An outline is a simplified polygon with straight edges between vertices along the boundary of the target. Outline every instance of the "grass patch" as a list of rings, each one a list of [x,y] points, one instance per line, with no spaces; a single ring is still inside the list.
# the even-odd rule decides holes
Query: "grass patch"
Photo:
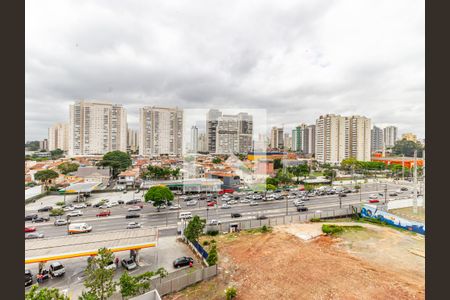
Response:
[[[242,231],[248,234],[263,233],[272,232],[272,227],[269,227],[265,225],[259,228],[250,229]]]
[[[323,224],[322,227],[322,232],[323,232],[328,235],[336,235],[340,234],[344,232],[353,231],[360,231],[365,229],[365,228],[359,225],[349,226],[344,226],[328,224]]]
[[[323,221],[319,218],[312,218],[311,217],[310,222],[320,222]]]
[[[58,201],[60,202],[56,202],[57,207],[58,206],[62,206],[65,205],[65,202],[63,201]]]

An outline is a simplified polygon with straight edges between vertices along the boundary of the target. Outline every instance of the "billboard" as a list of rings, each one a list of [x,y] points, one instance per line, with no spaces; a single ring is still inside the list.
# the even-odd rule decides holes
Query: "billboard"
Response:
[[[379,210],[377,206],[365,204],[361,211],[361,216],[363,217],[377,219],[382,222],[401,228],[411,231],[419,233],[425,235],[425,224],[418,222],[399,217],[395,215],[382,210]]]

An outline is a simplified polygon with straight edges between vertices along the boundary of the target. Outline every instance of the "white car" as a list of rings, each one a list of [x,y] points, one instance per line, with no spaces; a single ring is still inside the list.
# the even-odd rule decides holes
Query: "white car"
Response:
[[[127,229],[141,228],[142,226],[142,224],[137,222],[131,222],[127,224]]]
[[[228,204],[226,203],[225,203],[223,204],[222,204],[221,208],[224,209],[228,209],[232,207]]]
[[[228,201],[232,199],[229,197],[222,197],[222,201]]]
[[[75,208],[72,206],[68,206],[64,208],[63,207],[63,211],[67,212],[68,211],[73,211]]]
[[[112,201],[108,203],[110,207],[117,206],[120,204],[116,201]]]
[[[292,203],[296,206],[299,206],[304,204],[304,201],[300,200],[297,200]]]
[[[129,208],[128,207],[128,211],[140,211],[141,209],[142,208],[138,206],[134,206]]]
[[[291,195],[287,196],[287,199],[295,199],[296,197],[296,195]]]
[[[116,270],[116,263],[115,265],[114,261],[111,261],[105,268],[105,269],[110,270]]]
[[[248,203],[251,201],[247,199],[242,199],[241,201],[240,199],[240,203]]]
[[[258,200],[262,199],[262,196],[257,194],[258,195],[254,195],[253,198],[254,200]]]
[[[79,216],[83,216],[83,213],[79,210],[75,210],[77,211],[73,211],[67,214],[68,216],[73,217]]]
[[[197,205],[197,201],[195,200],[191,200],[185,203],[187,204],[185,205],[189,206],[193,206]]]
[[[169,207],[170,210],[174,210],[181,209],[181,206],[177,204],[174,204],[170,206]]]
[[[106,203],[98,207],[101,209],[111,208],[110,207],[112,206],[108,203]]]
[[[76,209],[82,209],[87,207],[87,205],[83,203],[79,203],[81,204],[75,204],[73,207]]]
[[[230,204],[236,204],[239,202],[235,200],[231,200],[227,202],[229,203],[228,204],[232,205]]]
[[[221,224],[221,222],[217,220],[213,219],[214,220],[210,220],[208,223],[208,225],[217,225]]]
[[[255,201],[251,201],[249,205],[252,206],[257,206],[258,204],[259,203]]]
[[[378,199],[378,196],[374,194],[370,194],[372,195],[369,195],[369,199]]]

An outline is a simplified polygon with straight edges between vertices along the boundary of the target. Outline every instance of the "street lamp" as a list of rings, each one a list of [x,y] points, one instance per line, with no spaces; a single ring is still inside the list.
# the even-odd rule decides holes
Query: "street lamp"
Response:
[[[341,195],[339,192],[338,196],[339,200],[340,208],[342,208],[342,202]]]

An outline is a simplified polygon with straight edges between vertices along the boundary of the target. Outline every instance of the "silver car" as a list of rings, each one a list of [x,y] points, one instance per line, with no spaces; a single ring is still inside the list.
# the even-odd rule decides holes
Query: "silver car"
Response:
[[[61,226],[65,225],[70,224],[70,219],[69,221],[65,219],[56,219],[54,223],[55,226]]]
[[[141,223],[135,222],[130,222],[129,224],[128,222],[127,229],[131,229],[140,228],[142,227]]]
[[[189,206],[194,206],[198,203],[197,202],[196,200],[193,200],[186,202],[186,205]]]
[[[44,238],[44,234],[43,233],[33,232],[34,233],[30,233],[25,236],[25,239],[31,239]]]

